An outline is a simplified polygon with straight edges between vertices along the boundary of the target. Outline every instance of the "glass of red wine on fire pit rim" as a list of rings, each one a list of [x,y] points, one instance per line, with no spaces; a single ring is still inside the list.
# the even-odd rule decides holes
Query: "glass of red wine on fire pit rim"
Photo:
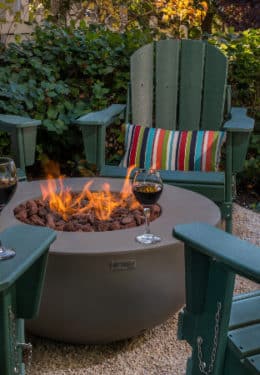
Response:
[[[0,213],[5,206],[10,200],[15,192],[17,185],[17,178],[16,167],[14,162],[11,158],[5,157],[0,157]],[[8,248],[4,247],[0,240],[0,261],[5,260],[11,258],[15,255],[15,250]]]
[[[152,169],[139,169],[135,172],[132,184],[132,191],[139,203],[143,204],[145,219],[145,233],[140,235],[136,236],[136,241],[143,244],[151,244],[156,243],[162,241],[159,235],[152,234],[150,231],[150,221],[151,209],[153,205],[157,202],[162,192],[163,188],[163,183],[160,176],[159,171]]]

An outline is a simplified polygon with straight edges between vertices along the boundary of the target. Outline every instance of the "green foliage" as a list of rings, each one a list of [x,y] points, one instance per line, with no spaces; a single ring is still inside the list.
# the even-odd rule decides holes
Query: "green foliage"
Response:
[[[221,35],[217,35],[211,39],[211,42],[218,45],[221,50],[228,56],[229,62],[229,82],[232,87],[232,106],[243,106],[248,108],[248,114],[256,119],[255,132],[251,135],[248,153],[243,172],[239,173],[238,178],[238,184],[243,190],[252,189],[256,191],[260,191],[260,137],[259,133],[260,129],[259,125],[260,119],[260,51],[259,47],[260,43],[260,29],[250,29],[238,34],[231,29],[229,34]]]
[[[8,135],[4,132],[0,131],[0,155],[9,155],[10,147],[10,143]]]
[[[260,29],[250,29],[238,34],[232,33],[214,36],[210,41],[215,44],[217,44],[222,51],[228,56],[229,62],[229,82],[232,86],[232,93],[233,105],[238,106],[243,106],[248,107],[252,116],[260,119],[260,51],[259,47],[260,43]]]
[[[245,191],[248,187],[256,192],[260,192],[260,134],[252,134],[249,147],[247,158],[245,162],[244,169],[238,176],[238,181],[239,185],[243,187]]]
[[[81,138],[76,127],[69,126],[73,118],[93,110],[97,110],[113,102],[121,102],[125,100],[127,83],[129,78],[129,57],[138,47],[150,41],[151,35],[135,30],[122,34],[106,30],[101,27],[94,27],[87,28],[83,21],[78,29],[73,27],[61,28],[49,23],[42,27],[36,27],[35,32],[30,40],[23,41],[19,44],[13,43],[4,48],[0,56],[0,112],[13,114],[26,115],[42,120],[43,126],[39,133],[40,152],[46,154],[51,158],[57,160],[61,155],[68,160],[80,158],[82,146],[79,142]]]

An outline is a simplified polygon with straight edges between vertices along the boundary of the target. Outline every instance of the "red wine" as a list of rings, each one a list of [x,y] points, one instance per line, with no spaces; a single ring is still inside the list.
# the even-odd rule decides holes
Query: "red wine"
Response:
[[[5,183],[4,183],[0,181],[0,210],[7,204],[12,197],[15,192],[17,186],[17,182],[11,184]]]
[[[158,200],[162,192],[162,187],[160,184],[154,183],[141,183],[133,186],[133,192],[136,198],[141,204],[146,205],[151,205],[155,204]]]

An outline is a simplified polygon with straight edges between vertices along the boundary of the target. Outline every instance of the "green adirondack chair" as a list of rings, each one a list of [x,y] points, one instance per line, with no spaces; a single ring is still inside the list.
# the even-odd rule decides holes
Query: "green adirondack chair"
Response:
[[[25,167],[33,164],[35,160],[36,140],[37,131],[37,127],[41,124],[41,121],[33,119],[27,117],[11,115],[4,114],[0,114],[0,130],[8,133],[11,137],[11,155],[14,159],[17,168],[19,179],[21,181],[26,179]]]
[[[206,172],[196,171],[188,172],[163,170],[161,174],[164,182],[186,188],[203,194],[216,202],[220,205],[223,217],[226,221],[226,229],[231,232],[232,224],[232,191],[233,177],[237,172],[242,170],[247,150],[249,137],[254,125],[254,121],[246,116],[246,109],[238,108],[231,108],[231,91],[227,83],[227,58],[215,47],[204,41],[184,40],[164,40],[145,45],[134,53],[131,57],[131,81],[129,85],[126,105],[120,104],[113,104],[109,108],[82,116],[73,122],[81,128],[84,142],[85,156],[88,162],[96,164],[102,176],[121,177],[125,176],[126,172],[125,168],[106,165],[105,160],[105,141],[106,127],[114,122],[118,116],[125,116],[126,123],[138,124],[157,128],[183,130],[217,130],[224,129],[227,133],[225,170],[221,172]]]
[[[54,240],[56,236],[55,232],[48,228],[28,226],[29,225],[19,225],[11,227],[0,233],[0,239],[4,246],[14,248],[17,254],[12,258],[7,260],[0,260],[0,366],[0,374],[3,375],[25,374],[25,369],[26,353],[29,361],[31,356],[31,344],[25,342],[24,327],[24,319],[31,319],[37,316],[43,284],[49,246]]]
[[[185,243],[186,291],[186,305],[179,317],[179,329],[178,334],[179,338],[187,341],[192,346],[192,354],[187,363],[187,375],[255,375],[260,374],[260,289],[251,293],[236,295],[232,301],[235,273],[260,284],[260,248],[237,238],[228,233],[204,223],[193,223],[175,226],[173,235]]]

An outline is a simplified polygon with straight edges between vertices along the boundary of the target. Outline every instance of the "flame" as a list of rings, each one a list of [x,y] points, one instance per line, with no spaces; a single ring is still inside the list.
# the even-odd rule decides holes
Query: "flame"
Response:
[[[114,210],[119,207],[130,207],[130,209],[134,209],[140,206],[133,196],[130,179],[130,174],[134,167],[133,165],[128,170],[121,192],[119,194],[115,194],[111,191],[109,183],[104,183],[101,191],[91,191],[90,188],[93,182],[93,180],[86,183],[81,192],[77,195],[71,191],[71,188],[64,186],[64,176],[60,176],[56,182],[52,175],[48,175],[46,184],[41,184],[42,200],[49,200],[49,206],[51,210],[60,214],[66,222],[70,216],[76,214],[84,214],[94,210],[95,215],[98,220],[109,220]]]

